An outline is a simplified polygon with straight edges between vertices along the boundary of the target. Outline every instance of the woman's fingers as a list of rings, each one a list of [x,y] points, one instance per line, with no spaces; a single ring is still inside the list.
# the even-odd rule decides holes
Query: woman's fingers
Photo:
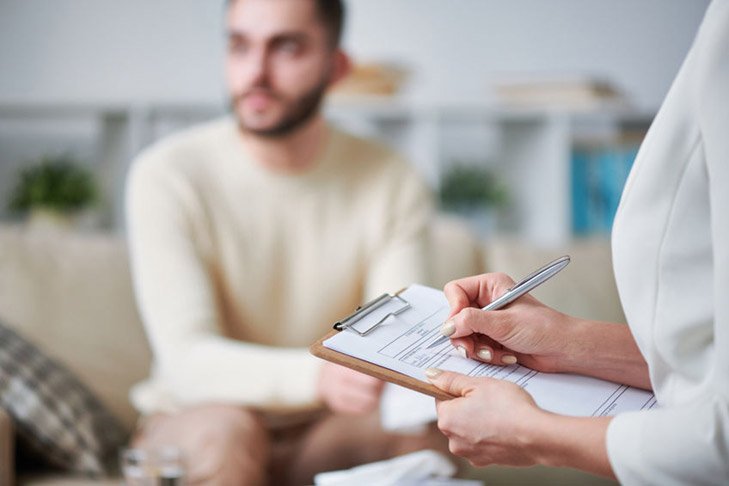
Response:
[[[457,314],[463,309],[470,307],[475,307],[480,308],[488,304],[506,292],[515,283],[508,275],[501,273],[489,273],[451,281],[444,288],[444,292],[449,304],[451,311],[450,316]]]
[[[514,352],[487,336],[474,334],[473,335],[461,338],[452,339],[451,343],[458,351],[462,356],[487,363],[501,365],[510,365],[518,362],[518,355]]]
[[[463,337],[475,334],[486,335],[500,342],[510,334],[512,326],[512,320],[510,314],[504,309],[499,310],[487,311],[471,307],[463,309],[457,314],[448,319],[441,330],[443,334],[453,338]]]

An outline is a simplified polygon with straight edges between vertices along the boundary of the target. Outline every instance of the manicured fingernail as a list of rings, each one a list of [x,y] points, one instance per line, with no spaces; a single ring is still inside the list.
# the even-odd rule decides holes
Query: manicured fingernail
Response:
[[[457,346],[456,349],[460,355],[464,358],[468,358],[466,348],[462,346]]]
[[[455,324],[453,320],[448,320],[442,325],[441,330],[441,334],[444,336],[451,336],[455,331]]]
[[[439,376],[442,372],[442,370],[435,368],[429,368],[425,370],[425,373],[426,377],[431,378],[435,378]]]
[[[492,355],[491,351],[487,348],[481,348],[476,353],[478,357],[484,361],[491,361],[492,357]]]
[[[517,359],[515,356],[511,355],[504,355],[502,358],[502,363],[509,365],[515,364],[517,363]]]

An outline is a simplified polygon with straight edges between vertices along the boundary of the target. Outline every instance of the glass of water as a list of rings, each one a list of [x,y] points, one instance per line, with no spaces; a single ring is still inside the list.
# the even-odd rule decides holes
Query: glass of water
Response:
[[[185,467],[182,453],[178,447],[164,447],[160,448],[150,449],[131,448],[121,451],[121,468],[124,479],[124,483],[128,486],[185,486]]]

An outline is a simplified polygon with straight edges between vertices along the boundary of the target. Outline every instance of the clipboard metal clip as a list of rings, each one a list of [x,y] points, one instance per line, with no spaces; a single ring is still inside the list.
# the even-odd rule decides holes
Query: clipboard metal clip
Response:
[[[349,329],[361,336],[365,336],[374,330],[389,318],[398,315],[411,308],[411,304],[398,295],[393,295],[386,293],[357,308],[353,314],[335,323],[332,327],[338,331]],[[367,316],[378,311],[385,314],[379,319],[369,325],[364,329],[359,329],[357,325]]]

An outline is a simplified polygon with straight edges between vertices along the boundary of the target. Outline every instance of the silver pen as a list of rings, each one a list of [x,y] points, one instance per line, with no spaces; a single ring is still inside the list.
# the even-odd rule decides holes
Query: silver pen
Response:
[[[548,280],[564,268],[570,261],[570,256],[562,256],[533,272],[518,282],[504,293],[503,295],[481,309],[485,311],[496,310],[502,308],[535,288]],[[441,344],[450,339],[450,336],[441,336],[427,347],[427,350]]]

